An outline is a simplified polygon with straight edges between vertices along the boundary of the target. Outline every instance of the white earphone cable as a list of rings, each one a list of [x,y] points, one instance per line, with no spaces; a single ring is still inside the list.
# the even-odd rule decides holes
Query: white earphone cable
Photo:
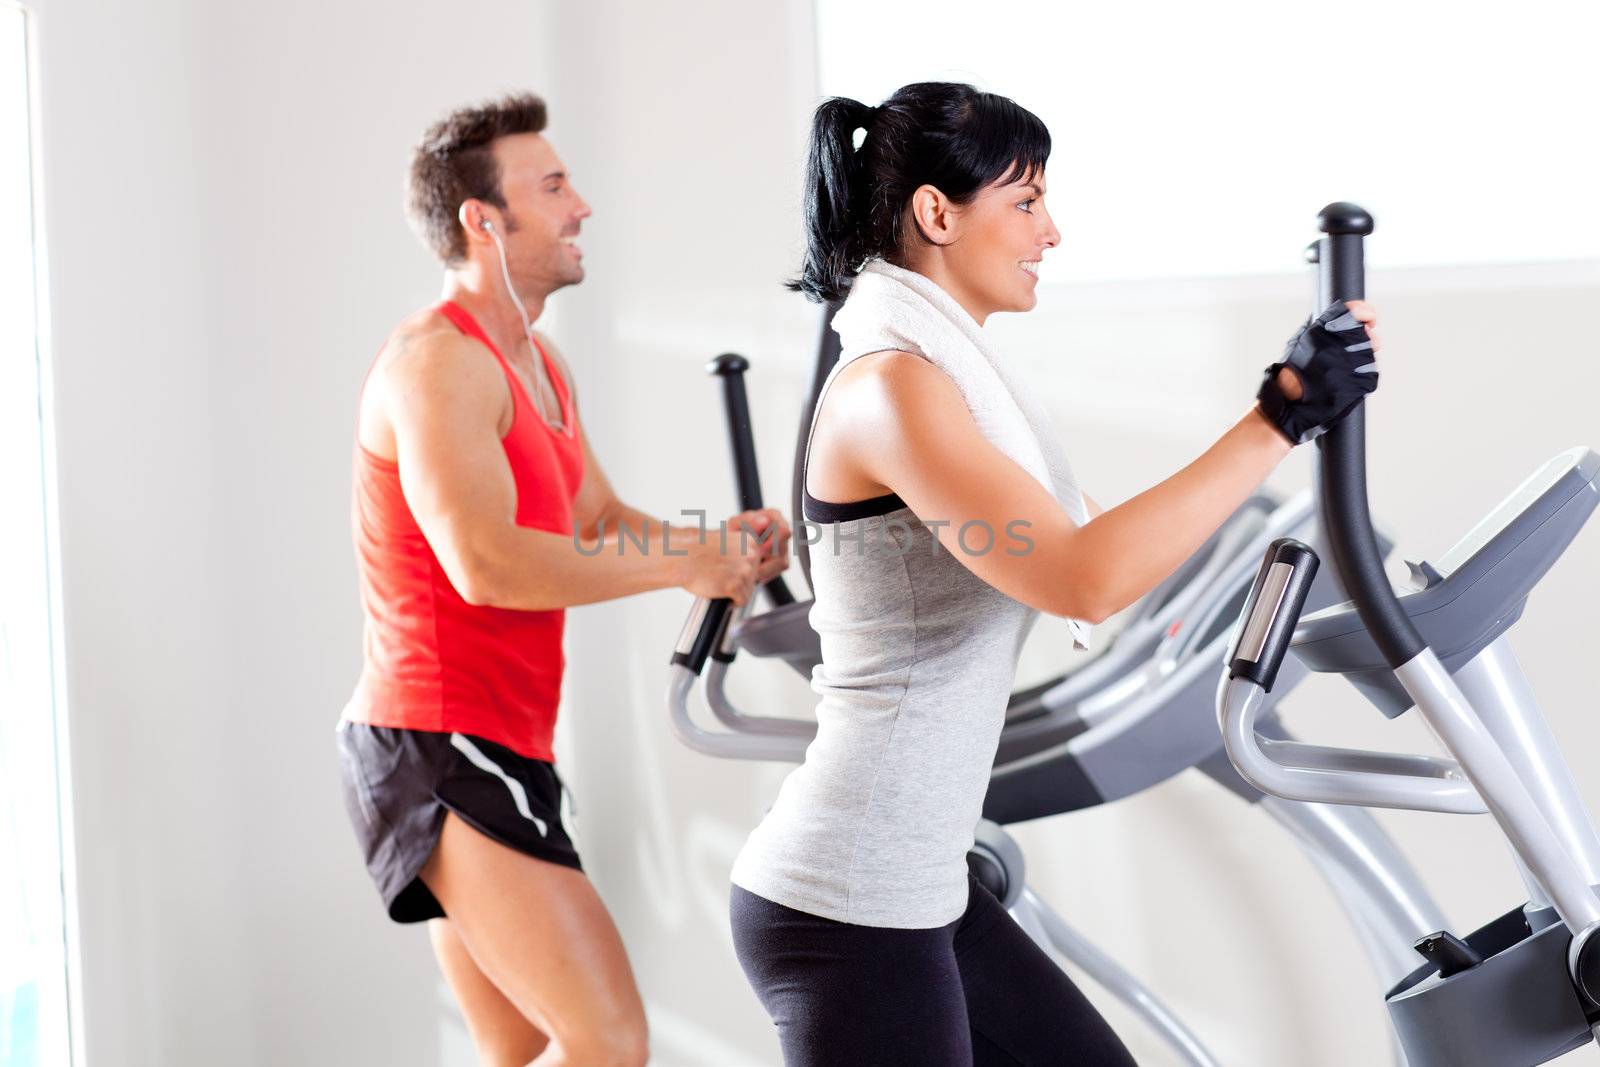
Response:
[[[545,393],[546,370],[541,359],[542,350],[534,339],[532,323],[512,284],[504,245],[498,233],[485,219],[484,228],[496,245],[504,286],[521,319],[530,350],[535,356],[534,379],[536,398],[540,416],[553,429],[568,437],[572,437],[572,430],[566,425],[565,414],[557,398],[556,405],[558,413],[554,422],[545,415],[547,408]]]

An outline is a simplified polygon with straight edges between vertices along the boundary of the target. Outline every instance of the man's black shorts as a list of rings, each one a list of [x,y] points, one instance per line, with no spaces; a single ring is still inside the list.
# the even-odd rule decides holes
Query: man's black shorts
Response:
[[[416,922],[445,916],[440,903],[417,876],[437,845],[447,810],[498,843],[541,860],[582,870],[578,854],[562,818],[563,787],[552,763],[526,758],[501,745],[469,735],[380,727],[341,721],[337,733],[344,798],[370,871],[391,918],[399,923]]]

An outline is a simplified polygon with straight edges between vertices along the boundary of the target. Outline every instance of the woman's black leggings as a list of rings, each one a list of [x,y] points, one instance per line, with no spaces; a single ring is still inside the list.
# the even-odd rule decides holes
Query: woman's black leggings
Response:
[[[734,886],[730,906],[736,952],[747,977],[777,1027],[786,1067],[964,1067],[1066,1065],[1127,1067],[1135,1062],[1111,1028],[1069,979],[1017,925],[991,893],[973,879],[966,913],[948,926],[930,929],[896,929],[852,925],[793,910]]]

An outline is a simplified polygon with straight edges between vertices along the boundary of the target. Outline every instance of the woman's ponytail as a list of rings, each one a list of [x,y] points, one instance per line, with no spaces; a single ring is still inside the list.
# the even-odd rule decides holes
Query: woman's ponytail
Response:
[[[808,158],[804,207],[807,247],[800,275],[788,286],[818,301],[835,301],[846,295],[851,279],[867,257],[860,242],[861,220],[856,216],[866,207],[860,195],[860,176],[862,169],[854,141],[855,130],[867,127],[876,109],[849,98],[833,97],[820,104],[814,114]]]

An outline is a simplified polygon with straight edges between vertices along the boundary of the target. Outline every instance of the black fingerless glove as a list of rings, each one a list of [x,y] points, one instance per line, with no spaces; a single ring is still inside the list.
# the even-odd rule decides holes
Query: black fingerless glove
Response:
[[[1263,414],[1292,444],[1298,445],[1318,436],[1377,388],[1380,376],[1366,329],[1348,310],[1343,302],[1335,302],[1315,318],[1308,321],[1288,344],[1280,361],[1268,367],[1257,397]],[[1303,392],[1299,400],[1289,400],[1278,386],[1278,373],[1286,366],[1299,378]]]

